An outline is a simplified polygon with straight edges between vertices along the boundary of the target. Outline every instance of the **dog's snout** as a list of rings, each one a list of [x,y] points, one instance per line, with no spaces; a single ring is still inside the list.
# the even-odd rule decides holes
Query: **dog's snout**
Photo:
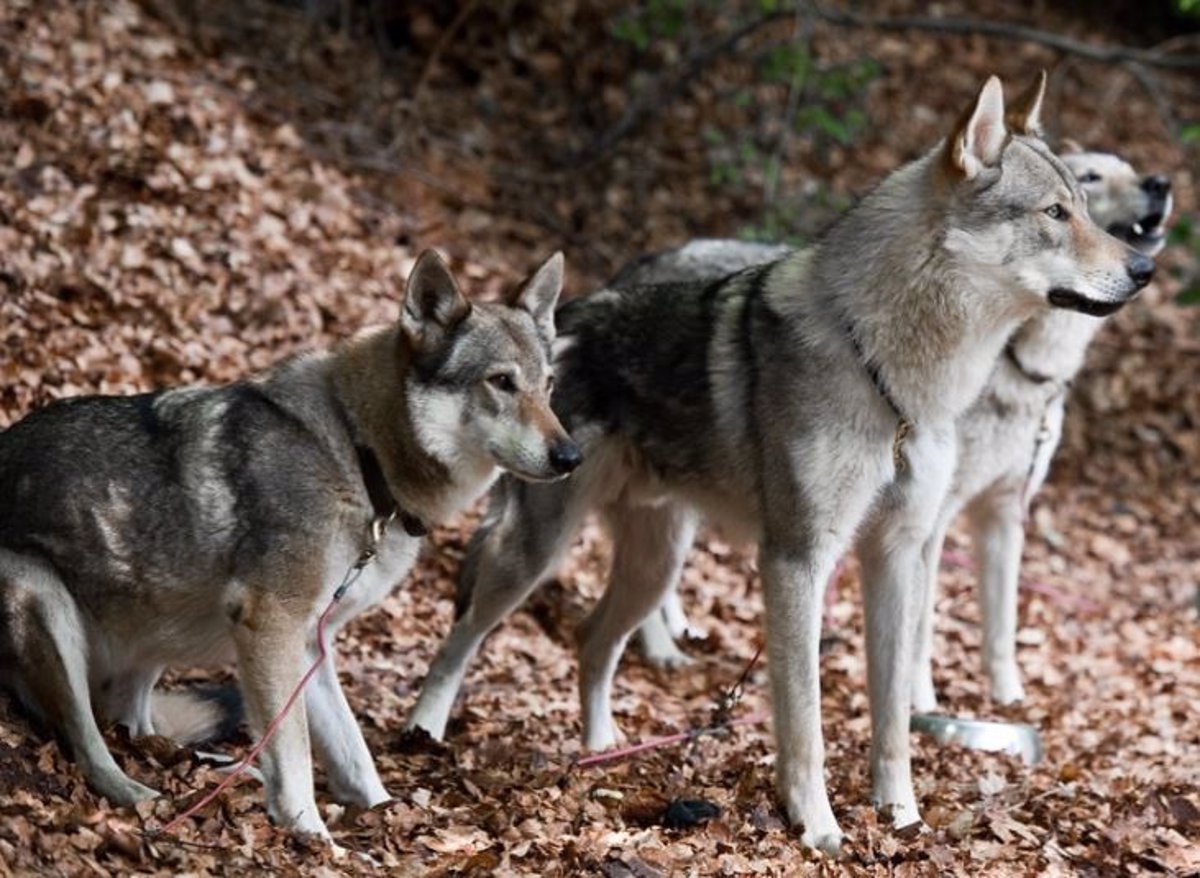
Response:
[[[556,472],[563,475],[573,472],[583,462],[583,456],[578,446],[573,442],[568,440],[554,444],[549,451],[549,461]]]
[[[1154,260],[1139,253],[1133,253],[1126,263],[1127,273],[1139,289],[1147,285],[1153,277],[1155,266]]]
[[[1158,174],[1148,176],[1141,181],[1141,188],[1150,195],[1159,196],[1166,196],[1171,190],[1171,182],[1165,175]]]

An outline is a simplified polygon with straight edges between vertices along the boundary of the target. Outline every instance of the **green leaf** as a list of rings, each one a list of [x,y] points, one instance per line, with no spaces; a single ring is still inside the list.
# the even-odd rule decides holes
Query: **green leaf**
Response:
[[[1192,283],[1189,287],[1185,287],[1176,297],[1177,304],[1185,306],[1200,306],[1200,279],[1193,279]]]

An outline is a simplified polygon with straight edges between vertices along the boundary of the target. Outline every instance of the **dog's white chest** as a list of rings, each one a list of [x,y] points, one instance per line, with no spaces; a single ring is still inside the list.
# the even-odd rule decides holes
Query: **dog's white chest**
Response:
[[[333,557],[327,573],[328,593],[331,599],[336,588],[349,578],[350,583],[330,620],[333,631],[359,614],[379,604],[408,575],[419,552],[421,542],[420,538],[410,536],[397,526],[385,533],[379,544],[376,556],[355,575],[354,565],[359,553],[348,549],[331,553]]]

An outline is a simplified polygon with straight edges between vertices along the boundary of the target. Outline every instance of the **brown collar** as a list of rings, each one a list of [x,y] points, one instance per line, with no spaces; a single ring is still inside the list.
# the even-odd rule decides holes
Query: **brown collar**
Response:
[[[389,488],[378,458],[370,447],[359,443],[355,447],[363,481],[376,517],[382,519],[386,519],[395,516],[410,536],[421,537],[428,534],[429,528],[421,518],[399,506]]]

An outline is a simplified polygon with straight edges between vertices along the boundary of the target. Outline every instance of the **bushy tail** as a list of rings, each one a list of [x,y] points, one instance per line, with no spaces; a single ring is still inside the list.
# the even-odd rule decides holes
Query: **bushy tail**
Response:
[[[154,691],[152,703],[152,714],[155,731],[185,746],[214,742],[229,738],[235,733],[243,718],[243,702],[236,687],[230,685],[208,687],[192,690],[168,691]]]

